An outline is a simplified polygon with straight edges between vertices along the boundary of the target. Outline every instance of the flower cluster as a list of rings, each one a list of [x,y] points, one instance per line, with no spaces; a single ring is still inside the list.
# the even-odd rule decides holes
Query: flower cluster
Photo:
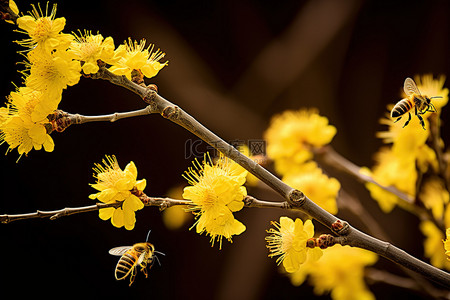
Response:
[[[278,264],[282,263],[287,273],[297,272],[306,261],[317,261],[322,255],[322,250],[316,247],[312,248],[307,247],[307,240],[312,238],[314,234],[314,226],[311,220],[306,220],[304,224],[299,218],[294,221],[288,217],[281,217],[279,222],[271,222],[275,228],[272,228],[267,231],[270,235],[265,238],[268,243],[267,246],[270,252],[269,257],[280,256],[276,259]]]
[[[93,175],[98,181],[94,184],[89,184],[95,189],[100,191],[89,196],[90,199],[96,199],[104,203],[109,204],[119,203],[118,207],[112,207],[104,208],[99,210],[99,217],[103,220],[111,219],[112,225],[119,228],[123,226],[128,230],[133,230],[136,220],[135,215],[135,211],[142,209],[144,205],[140,199],[134,194],[138,194],[144,190],[146,186],[146,179],[137,180],[137,169],[134,163],[130,162],[123,171],[119,166],[115,156],[107,156],[103,161],[103,165],[96,163],[93,169],[97,173]]]
[[[211,241],[213,246],[216,239],[219,243],[219,249],[221,249],[223,237],[232,243],[232,236],[241,234],[247,228],[242,223],[235,219],[233,213],[242,209],[244,205],[243,199],[247,194],[246,188],[242,186],[246,181],[247,171],[237,164],[222,155],[213,163],[210,157],[205,155],[202,165],[197,160],[193,162],[194,167],[189,169],[184,175],[191,186],[184,187],[183,198],[192,201],[193,205],[191,209],[198,219],[195,223],[197,233],[205,233],[211,236]]]
[[[337,244],[324,250],[323,255],[318,261],[306,261],[296,272],[288,274],[293,285],[299,286],[309,277],[310,284],[314,286],[314,290],[315,294],[320,295],[331,291],[331,298],[335,300],[340,300],[363,299],[370,300],[375,298],[366,285],[364,281],[364,268],[374,264],[377,259],[377,255],[369,251],[357,248]]]
[[[44,11],[38,6],[32,5],[32,10],[27,14],[17,18],[18,31],[28,36],[24,39],[16,42],[26,49],[22,52],[25,57],[25,70],[21,71],[24,76],[24,86],[16,89],[8,98],[7,108],[2,109],[2,117],[0,121],[0,142],[6,142],[9,146],[9,150],[17,148],[20,155],[29,153],[33,148],[37,150],[43,148],[47,151],[53,151],[54,145],[49,135],[54,129],[51,116],[57,109],[61,101],[63,90],[78,83],[82,74],[89,75],[99,71],[99,62],[103,65],[108,64],[114,74],[129,76],[134,69],[149,78],[155,76],[167,63],[158,63],[165,54],[158,50],[153,52],[153,44],[144,49],[145,39],[138,44],[130,40],[116,49],[112,37],[103,38],[102,34],[93,34],[89,31],[80,32],[79,35],[63,33],[66,22],[64,17],[56,18],[56,5],[52,5],[50,13],[48,3]],[[18,105],[27,106],[26,113],[19,114]],[[11,1],[11,7],[18,11],[16,5]],[[23,100],[29,100],[32,102],[23,104]]]
[[[327,118],[319,115],[315,109],[307,109],[296,111],[286,111],[273,117],[270,126],[266,132],[265,137],[267,141],[267,154],[274,162],[276,171],[283,176],[283,181],[295,188],[297,188],[303,192],[317,204],[331,213],[335,214],[339,211],[336,202],[337,195],[340,189],[340,183],[334,178],[330,178],[322,171],[315,162],[311,161],[313,157],[313,150],[324,146],[330,143],[336,133],[336,128],[329,123]]]
[[[383,147],[376,156],[376,165],[370,170],[364,167],[361,171],[367,175],[369,175],[380,184],[384,186],[393,186],[411,197],[415,197],[417,193],[416,189],[416,185],[419,174],[425,174],[429,169],[436,170],[438,166],[435,152],[426,143],[430,135],[430,130],[423,130],[418,118],[412,118],[408,126],[403,127],[402,122],[394,122],[389,116],[380,120],[381,124],[389,126],[388,131],[379,132],[377,136],[383,140],[387,144],[391,144],[391,147]],[[443,87],[446,78],[442,76],[435,80],[431,75],[423,75],[425,76],[415,78],[417,86],[422,94],[431,97],[438,96],[443,98],[432,99],[433,104],[439,113],[443,106],[448,102],[448,89]],[[375,200],[377,200],[382,210],[387,213],[391,211],[399,202],[397,196],[391,194],[372,183],[368,183],[366,186]],[[425,128],[429,128],[429,118],[432,113],[427,113],[423,115],[425,124]],[[427,200],[422,200],[427,206],[432,202]],[[429,195],[429,193],[425,193],[422,195]]]

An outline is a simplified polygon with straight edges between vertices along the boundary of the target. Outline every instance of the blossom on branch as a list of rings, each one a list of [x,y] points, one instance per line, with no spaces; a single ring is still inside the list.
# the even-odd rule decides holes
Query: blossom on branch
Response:
[[[268,244],[267,247],[270,252],[269,257],[279,256],[276,261],[279,264],[283,263],[283,266],[288,273],[292,273],[298,271],[302,264],[307,260],[316,261],[322,256],[322,250],[316,247],[312,248],[307,247],[307,240],[314,236],[314,226],[311,220],[306,220],[304,224],[301,219],[296,218],[295,222],[291,219],[287,217],[280,217],[280,222],[270,222],[276,228],[271,228],[267,231],[270,235],[265,238]]]
[[[130,39],[117,48],[115,54],[118,59],[112,65],[109,69],[111,72],[117,75],[124,75],[130,80],[134,69],[142,73],[145,77],[150,78],[156,76],[161,69],[169,63],[167,61],[163,63],[158,62],[165,56],[165,53],[159,50],[153,51],[155,45],[151,44],[145,49],[146,40],[142,39],[139,43]]]
[[[244,205],[243,199],[247,194],[246,188],[242,186],[245,183],[247,171],[221,154],[218,160],[214,164],[206,154],[202,165],[197,160],[193,162],[194,168],[190,168],[183,176],[187,179],[190,185],[184,188],[183,199],[191,200],[194,204],[191,209],[198,219],[195,223],[197,233],[205,233],[211,236],[212,246],[216,239],[219,243],[219,249],[221,249],[223,237],[232,243],[232,236],[241,234],[247,228],[242,223],[235,219],[233,213],[242,209]]]
[[[64,17],[59,18],[55,18],[56,12],[56,4],[53,5],[50,15],[48,15],[48,3],[44,14],[40,6],[36,7],[32,4],[32,11],[28,14],[17,19],[18,27],[23,30],[22,33],[27,34],[29,38],[16,42],[24,47],[31,49],[42,49],[48,53],[54,49],[61,48],[66,49],[74,37],[69,34],[65,34],[61,33],[65,26],[66,21]]]
[[[42,98],[42,93],[31,89],[27,87],[20,87],[8,97],[7,107],[2,109],[2,116],[0,124],[0,142],[5,142],[9,145],[8,152],[17,147],[20,155],[19,159],[24,154],[28,154],[32,149],[39,150],[43,147],[48,152],[54,151],[54,143],[49,133],[53,130],[47,118],[42,118],[35,122],[32,119],[32,115]]]
[[[314,294],[321,295],[331,291],[331,298],[334,300],[374,300],[375,298],[366,285],[364,281],[364,267],[372,265],[377,261],[377,255],[372,252],[358,248],[337,244],[329,248],[323,250],[323,255],[318,261],[306,261],[296,272],[288,274],[293,285],[298,286],[302,284],[309,275],[309,281],[314,287]]]
[[[275,163],[275,167],[278,173],[285,174],[291,172],[293,168],[304,163],[313,157],[312,148],[318,148],[330,143],[337,131],[335,127],[328,124],[328,118],[319,115],[315,109],[308,110],[305,109],[296,111],[286,111],[272,118],[270,126],[265,133],[265,138],[267,141],[267,154]]]
[[[98,72],[99,68],[97,61],[100,60],[108,64],[113,64],[119,59],[115,57],[114,48],[115,50],[114,42],[112,37],[102,38],[104,37],[100,34],[93,35],[90,31],[85,31],[83,35],[80,31],[80,35],[74,34],[75,40],[71,44],[69,50],[77,60],[83,62],[82,67],[82,71],[86,74],[92,74]]]
[[[119,202],[121,206],[104,208],[99,210],[99,217],[103,220],[111,219],[112,225],[119,228],[123,226],[128,230],[133,230],[136,220],[135,215],[135,211],[142,209],[144,205],[140,199],[134,194],[136,191],[140,192],[144,190],[146,186],[146,179],[137,180],[137,169],[134,162],[130,162],[123,171],[119,166],[115,156],[107,156],[102,161],[103,165],[96,163],[93,169],[96,173],[94,176],[98,181],[94,184],[89,184],[99,192],[89,195],[89,199],[96,199],[107,204]]]

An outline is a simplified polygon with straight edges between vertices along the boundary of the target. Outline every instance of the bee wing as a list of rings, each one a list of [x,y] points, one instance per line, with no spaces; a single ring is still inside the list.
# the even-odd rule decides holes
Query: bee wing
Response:
[[[128,250],[132,248],[132,246],[123,246],[119,247],[116,247],[109,250],[109,254],[116,256],[121,256],[127,252]]]
[[[407,96],[411,95],[414,93],[420,95],[422,95],[421,94],[414,81],[414,80],[408,77],[408,78],[405,79],[404,86],[404,91]]]
[[[141,253],[137,261],[137,265],[140,265],[143,261],[146,255],[146,252],[142,252],[144,253]]]

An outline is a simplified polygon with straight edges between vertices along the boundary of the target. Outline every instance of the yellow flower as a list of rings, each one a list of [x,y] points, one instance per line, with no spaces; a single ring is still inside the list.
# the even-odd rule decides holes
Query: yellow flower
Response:
[[[142,209],[144,205],[140,199],[131,192],[144,191],[146,184],[146,180],[144,179],[137,181],[137,170],[135,164],[131,162],[122,170],[119,166],[115,156],[106,156],[106,160],[102,161],[104,165],[96,163],[93,170],[97,173],[93,176],[97,179],[97,183],[90,185],[100,192],[89,195],[89,199],[97,199],[104,203],[114,203],[119,202],[122,204],[118,207],[110,207],[99,210],[99,217],[103,220],[111,219],[111,222],[114,226],[119,228],[123,226],[128,230],[133,230],[136,220],[135,215],[135,211]]]
[[[26,15],[19,18],[17,20],[18,27],[23,30],[22,32],[29,35],[30,38],[17,42],[21,45],[28,48],[33,49],[37,47],[44,49],[48,53],[53,50],[59,48],[66,49],[70,43],[73,37],[69,34],[62,34],[60,33],[64,28],[66,21],[64,17],[55,19],[56,11],[56,5],[55,3],[49,16],[48,13],[48,6],[47,6],[44,14],[38,5],[38,9],[32,4],[33,9],[30,13],[30,15]]]
[[[191,185],[184,188],[183,198],[193,201],[193,206],[191,210],[196,212],[198,219],[194,225],[196,225],[196,231],[200,234],[204,232],[211,236],[211,241],[213,246],[216,239],[219,241],[219,249],[221,249],[222,241],[223,237],[232,242],[232,236],[241,234],[246,228],[242,223],[235,219],[233,213],[242,209],[244,205],[243,200],[247,194],[245,187],[243,187],[247,173],[246,171],[237,167],[235,163],[225,157],[221,154],[218,160],[213,164],[210,158],[207,161],[206,154],[202,165],[197,161],[193,162],[195,168],[191,168],[183,175]]]
[[[62,90],[68,86],[72,86],[78,83],[81,75],[81,69],[80,62],[76,60],[72,60],[72,56],[66,51],[55,51],[51,54],[36,49],[28,53],[29,65],[29,74],[26,78],[26,86],[43,93],[43,98],[39,107],[32,116],[33,122],[45,117],[56,109],[61,100]]]
[[[444,234],[430,221],[423,221],[420,225],[420,229],[425,236],[424,247],[424,255],[430,259],[431,264],[440,269],[444,268],[450,271],[450,261],[446,259],[446,252],[442,248],[442,242],[444,238]]]
[[[96,73],[99,69],[97,62],[97,60],[101,60],[106,63],[111,64],[115,62],[114,58],[114,42],[112,37],[107,37],[105,40],[101,34],[94,35],[89,31],[85,31],[84,34],[75,35],[75,41],[72,42],[70,46],[70,52],[73,53],[76,59],[83,62],[82,69],[85,74],[91,74]]]
[[[449,260],[450,262],[450,228],[447,228],[446,231],[446,239],[447,240],[443,241],[444,245],[445,253],[447,256],[447,260]]]
[[[9,144],[8,152],[17,147],[20,155],[19,159],[24,154],[28,154],[32,149],[39,150],[44,147],[45,151],[50,152],[54,150],[54,143],[50,136],[48,135],[46,126],[41,124],[37,124],[30,121],[24,121],[19,115],[11,115],[7,120],[0,124],[0,139],[1,143],[5,142]]]
[[[443,97],[441,98],[435,98],[431,99],[431,102],[435,107],[439,114],[441,109],[441,108],[447,104],[448,100],[448,95],[449,91],[448,88],[444,88],[444,83],[446,79],[445,75],[441,75],[436,79],[434,79],[432,74],[421,75],[414,76],[414,79],[421,94],[430,97]],[[429,114],[424,115],[427,117]]]
[[[289,185],[300,190],[318,205],[332,214],[336,214],[338,210],[336,201],[337,195],[340,189],[340,182],[334,178],[331,178],[324,174],[320,168],[315,164],[308,164],[312,167],[305,168],[305,172],[290,173],[282,178],[284,182]]]
[[[448,192],[445,187],[443,182],[438,178],[432,178],[424,183],[420,196],[421,201],[423,202],[426,208],[431,209],[434,218],[438,220],[442,220],[444,213],[444,208],[449,202],[450,197]]]
[[[322,250],[316,247],[314,248],[307,248],[307,240],[313,237],[314,233],[314,227],[311,220],[307,220],[303,225],[303,221],[297,218],[295,222],[291,219],[287,217],[280,217],[280,222],[270,222],[276,227],[270,229],[267,231],[270,235],[264,239],[268,242],[267,246],[270,252],[269,257],[279,256],[276,261],[279,265],[282,261],[285,270],[289,273],[297,272],[303,263],[308,260],[315,261],[319,259],[322,254]]]
[[[288,274],[293,285],[298,286],[304,282],[307,276],[309,276],[309,281],[314,287],[314,294],[321,295],[327,292],[331,291],[331,298],[335,300],[361,300],[374,300],[375,298],[366,285],[364,281],[364,268],[375,263],[377,259],[377,255],[369,251],[357,248],[337,244],[324,250],[323,255],[318,261],[308,261],[300,267],[298,271],[294,273]]]
[[[138,70],[143,73],[143,75],[149,78],[156,76],[157,74],[168,62],[160,63],[159,61],[166,55],[158,49],[157,51],[153,52],[154,45],[150,44],[145,50],[146,39],[142,39],[139,43],[130,39],[116,49],[116,56],[121,58],[112,63],[112,67],[108,70],[117,75],[126,75],[128,79],[131,79],[131,74],[133,70]]]
[[[414,157],[407,155],[402,156],[395,153],[390,149],[386,148],[382,148],[375,157],[377,162],[371,171],[366,168],[361,168],[361,173],[372,177],[375,181],[384,186],[393,186],[410,196],[415,196],[416,188],[417,172]],[[379,206],[385,213],[389,213],[395,206],[398,202],[398,197],[387,191],[372,183],[367,183],[366,188],[370,191],[372,198],[378,201]]]
[[[286,174],[296,165],[301,164],[312,158],[311,147],[321,147],[331,142],[336,132],[336,128],[328,123],[328,119],[318,114],[316,110],[312,109],[308,110],[304,109],[297,111],[286,111],[272,118],[270,126],[265,133],[265,138],[267,141],[267,153],[270,158],[274,160],[276,170],[281,174]]]
[[[39,150],[43,147],[48,152],[54,151],[54,143],[49,134],[53,129],[46,118],[40,119],[39,122],[33,122],[31,116],[37,106],[41,100],[42,94],[27,87],[20,87],[8,97],[7,108],[3,108],[2,113],[2,122],[0,122],[0,141],[5,142],[9,144],[9,151],[17,147],[19,154],[26,154],[33,149]]]

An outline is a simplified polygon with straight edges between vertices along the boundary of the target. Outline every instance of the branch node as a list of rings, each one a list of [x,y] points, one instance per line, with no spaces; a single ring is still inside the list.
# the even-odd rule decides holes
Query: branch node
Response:
[[[331,228],[333,231],[334,232],[340,236],[343,236],[348,235],[350,227],[348,223],[344,221],[338,220],[336,220],[333,224],[332,222]]]
[[[300,191],[296,189],[294,189],[290,191],[288,197],[288,204],[292,206],[293,207],[300,207],[305,203],[306,199],[306,197],[303,192]]]
[[[167,106],[166,109],[165,107],[161,114],[164,118],[173,120],[179,118],[180,114],[181,111],[179,107],[175,105],[171,106]]]
[[[145,92],[143,96],[143,101],[149,104],[152,104],[154,101],[156,97],[157,93],[157,91],[151,87],[148,87]]]

